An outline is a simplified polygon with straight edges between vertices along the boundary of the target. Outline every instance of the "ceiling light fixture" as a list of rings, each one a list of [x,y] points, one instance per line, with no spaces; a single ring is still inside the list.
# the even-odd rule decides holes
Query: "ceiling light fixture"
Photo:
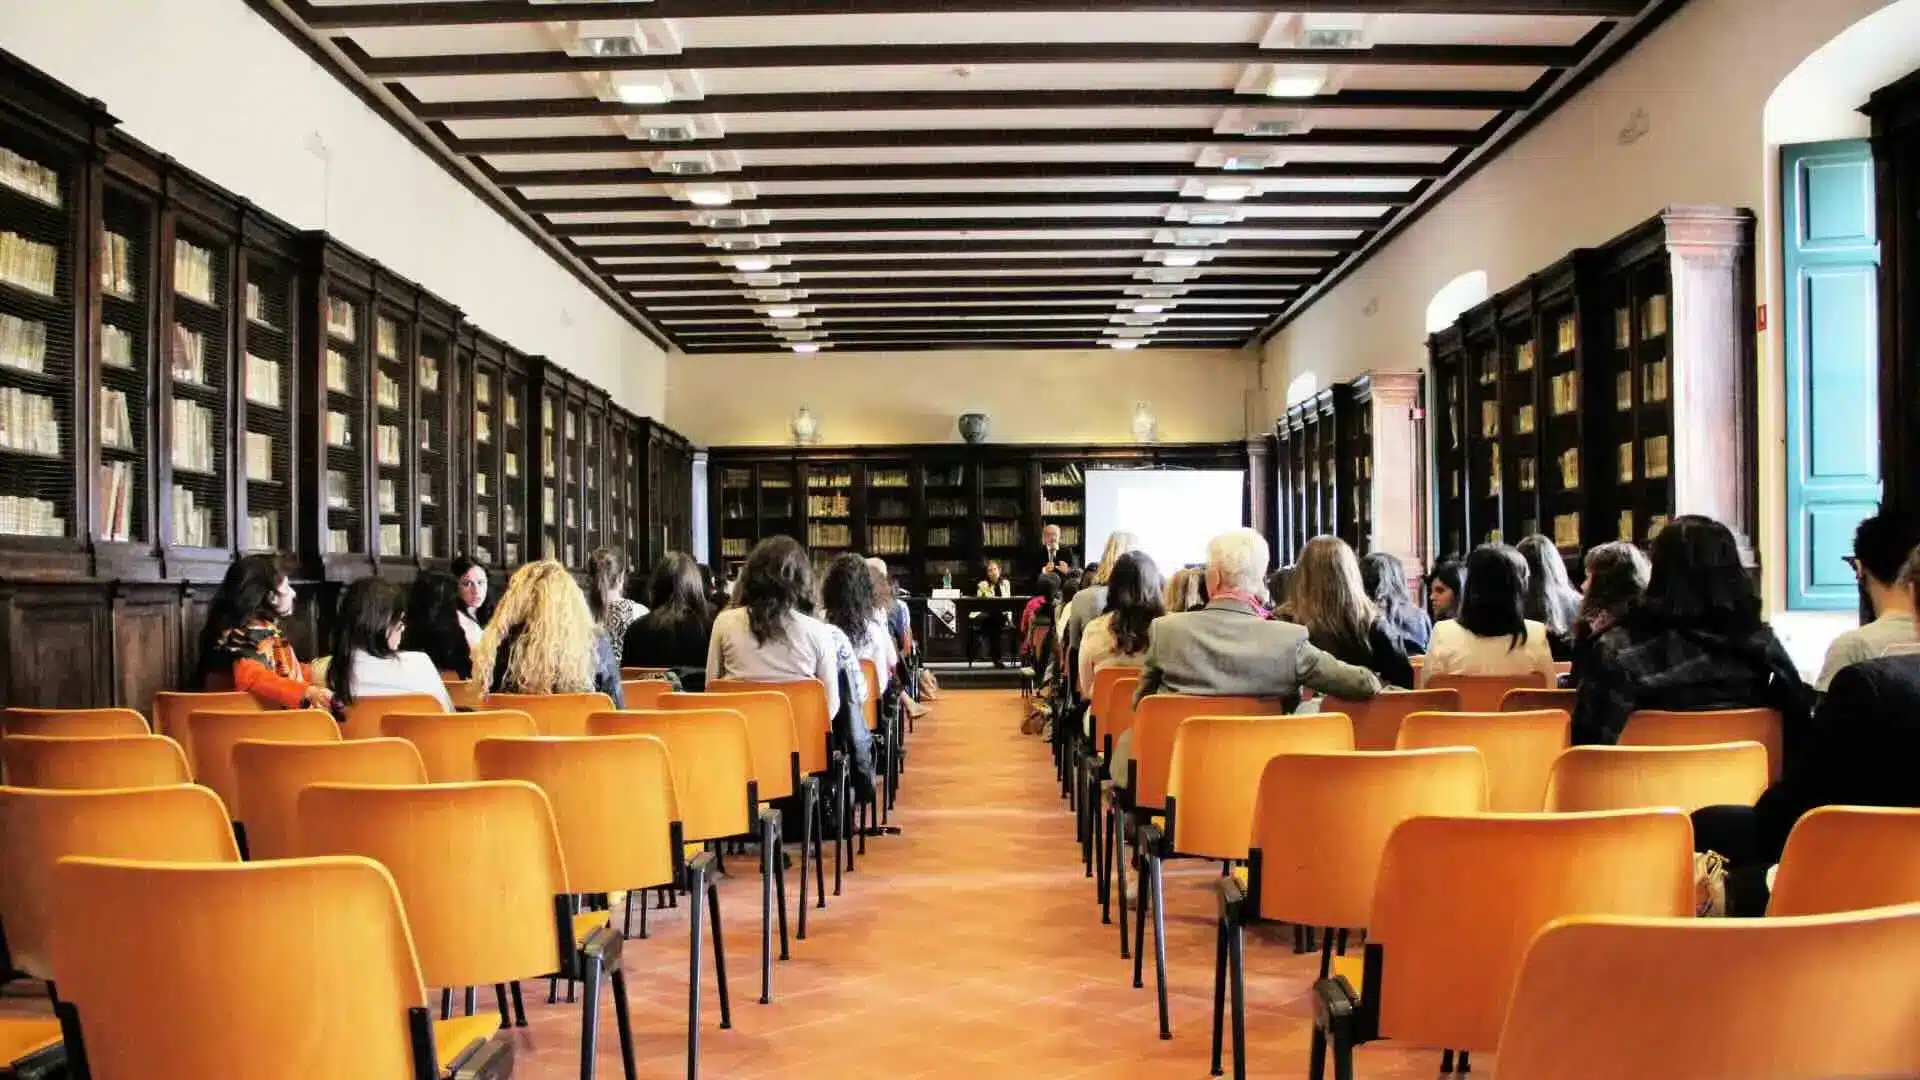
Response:
[[[1200,257],[1196,254],[1188,252],[1180,252],[1176,251],[1166,253],[1163,259],[1163,265],[1170,267],[1193,267],[1199,265]]]
[[[730,205],[733,200],[732,192],[724,187],[693,187],[687,189],[686,198],[696,206],[716,207]]]
[[[620,102],[631,105],[654,105],[665,104],[673,100],[672,88],[668,84],[657,82],[620,82],[615,87],[615,94]]]
[[[819,352],[820,347],[817,343],[807,342],[796,342],[791,345],[792,351],[797,354],[814,354]]]
[[[1241,184],[1210,184],[1203,190],[1203,196],[1205,200],[1213,202],[1236,202],[1247,198],[1251,191],[1248,186]]]
[[[770,270],[773,264],[771,258],[755,256],[738,259],[734,263],[735,269],[747,273],[760,273]]]
[[[1155,303],[1135,304],[1131,309],[1135,314],[1146,315],[1156,315],[1166,312],[1166,305]]]
[[[1302,99],[1318,96],[1326,87],[1329,77],[1328,68],[1321,66],[1274,66],[1265,91],[1268,96],[1277,98]]]
[[[1103,342],[1109,348],[1126,351],[1139,348],[1145,341],[1138,339],[1109,339]]]
[[[796,306],[778,306],[767,309],[765,313],[767,317],[778,320],[794,319],[800,315],[800,309]]]

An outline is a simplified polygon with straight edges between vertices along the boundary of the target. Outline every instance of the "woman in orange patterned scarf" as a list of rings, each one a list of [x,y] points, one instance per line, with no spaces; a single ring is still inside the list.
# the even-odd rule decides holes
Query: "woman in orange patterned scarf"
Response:
[[[232,688],[249,693],[264,705],[282,708],[331,708],[332,694],[323,686],[309,683],[300,662],[280,630],[280,620],[292,612],[295,592],[271,556],[253,555],[238,560],[230,568],[211,603],[208,619],[201,636],[199,675],[203,689]]]

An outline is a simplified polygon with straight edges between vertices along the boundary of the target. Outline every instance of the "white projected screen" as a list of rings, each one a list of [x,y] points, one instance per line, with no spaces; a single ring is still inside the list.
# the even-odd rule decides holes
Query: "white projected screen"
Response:
[[[1204,562],[1209,540],[1243,524],[1244,473],[1240,471],[1145,471],[1087,470],[1086,475],[1086,560],[1090,566],[1098,562],[1111,531],[1128,531],[1138,536],[1140,548],[1150,554],[1164,576],[1184,565]]]

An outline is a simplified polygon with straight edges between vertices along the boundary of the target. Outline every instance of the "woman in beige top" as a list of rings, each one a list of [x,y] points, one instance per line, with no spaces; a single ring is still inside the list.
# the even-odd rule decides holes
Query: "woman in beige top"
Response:
[[[1148,628],[1152,621],[1164,612],[1161,575],[1151,557],[1142,550],[1122,554],[1114,564],[1107,583],[1107,610],[1091,621],[1084,632],[1079,653],[1078,686],[1091,690],[1096,671],[1113,666],[1138,667],[1143,664],[1148,641]]]
[[[1539,673],[1545,680],[1542,685],[1553,686],[1557,675],[1545,625],[1524,618],[1523,607],[1528,573],[1525,562],[1514,548],[1504,545],[1483,545],[1471,553],[1466,562],[1464,590],[1455,606],[1456,617],[1436,623],[1419,677],[1422,687],[1434,675],[1516,676]]]

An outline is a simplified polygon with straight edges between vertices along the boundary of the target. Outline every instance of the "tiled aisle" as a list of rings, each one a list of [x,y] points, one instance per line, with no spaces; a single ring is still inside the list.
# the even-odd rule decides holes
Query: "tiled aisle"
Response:
[[[844,895],[812,915],[811,935],[775,973],[775,1004],[758,1005],[758,885],[749,872],[723,889],[735,1027],[720,1032],[710,981],[705,1006],[703,1075],[717,1080],[885,1078],[1198,1078],[1206,1076],[1213,945],[1213,867],[1178,867],[1167,879],[1174,1040],[1156,1036],[1150,954],[1144,990],[1132,990],[1114,926],[1102,926],[1073,841],[1073,817],[1057,794],[1044,741],[1018,735],[1019,697],[1011,691],[948,692],[913,737],[898,817],[906,835],[873,841]],[[683,1077],[687,907],[652,914],[653,937],[628,947],[640,1076]],[[1251,1075],[1304,1077],[1312,958],[1294,956],[1281,942],[1249,936]],[[518,1076],[546,1080],[577,1076],[579,1007],[546,1006],[544,985],[528,984],[526,996],[532,1026],[522,1033]],[[1367,1048],[1357,1064],[1363,1078],[1434,1075],[1438,1056]],[[600,1043],[599,1077],[619,1080],[617,1044],[608,1004]],[[13,985],[0,1011],[25,1011],[24,984]]]

